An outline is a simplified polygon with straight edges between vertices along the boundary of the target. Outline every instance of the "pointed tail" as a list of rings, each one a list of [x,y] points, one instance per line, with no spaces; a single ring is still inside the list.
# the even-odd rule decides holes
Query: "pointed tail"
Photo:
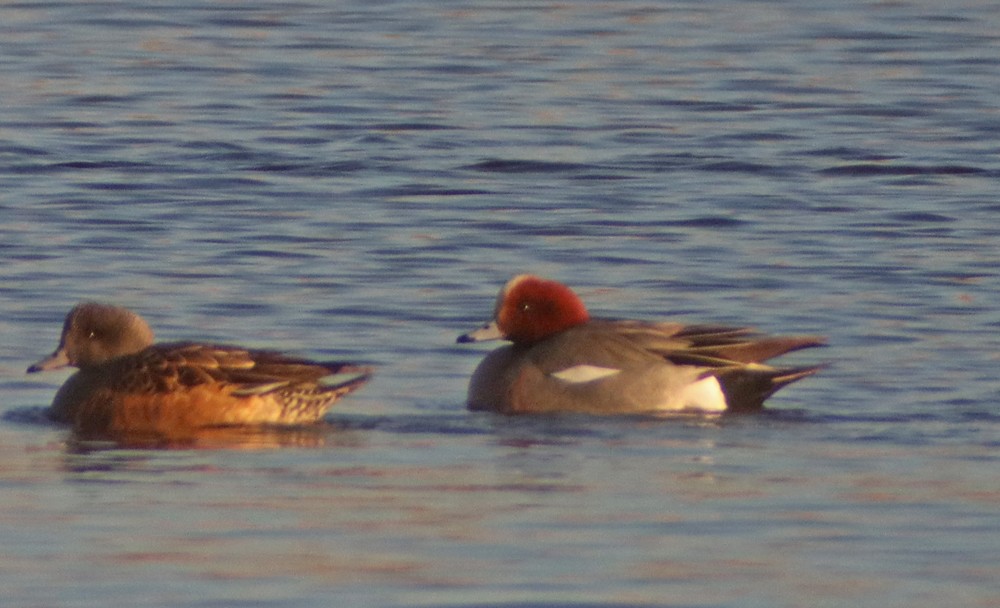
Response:
[[[759,365],[747,365],[719,370],[715,375],[719,382],[726,398],[729,411],[736,412],[743,412],[759,410],[763,407],[764,401],[784,386],[811,375],[822,369],[825,365],[793,368],[775,368]]]

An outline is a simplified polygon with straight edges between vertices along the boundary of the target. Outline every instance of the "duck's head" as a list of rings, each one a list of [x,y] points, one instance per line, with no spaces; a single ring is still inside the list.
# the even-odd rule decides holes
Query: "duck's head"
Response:
[[[152,344],[154,339],[153,332],[140,316],[124,308],[92,302],[85,302],[77,305],[67,315],[58,347],[53,354],[28,368],[28,373],[50,370],[70,366],[84,368],[97,366],[115,358],[139,352]]]
[[[585,323],[589,320],[589,314],[580,298],[567,286],[556,281],[543,279],[534,275],[522,274],[510,279],[500,291],[497,297],[493,320],[482,327],[459,337],[458,342],[472,342],[496,339],[506,339],[518,344],[531,344],[575,326]]]

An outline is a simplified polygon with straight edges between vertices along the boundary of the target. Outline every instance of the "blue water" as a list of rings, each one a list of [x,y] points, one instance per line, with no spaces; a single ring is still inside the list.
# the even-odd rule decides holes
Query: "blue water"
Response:
[[[993,2],[664,2],[479,3],[303,2],[24,2],[0,4],[0,592],[4,606],[514,606],[1000,606],[1000,412],[998,408],[1000,211],[1000,4]],[[789,364],[832,363],[824,372],[779,392],[764,415],[729,419],[502,418],[463,410],[466,381],[486,348],[454,344],[454,338],[488,318],[496,291],[510,275],[526,271],[554,277],[575,286],[597,315],[753,325],[765,331],[827,335],[831,346],[787,357]],[[65,312],[87,297],[126,305],[146,317],[163,340],[215,340],[377,364],[377,379],[331,411],[327,426],[291,433],[209,436],[190,449],[148,450],[84,444],[39,417],[66,374],[24,375],[25,367],[54,350]]]

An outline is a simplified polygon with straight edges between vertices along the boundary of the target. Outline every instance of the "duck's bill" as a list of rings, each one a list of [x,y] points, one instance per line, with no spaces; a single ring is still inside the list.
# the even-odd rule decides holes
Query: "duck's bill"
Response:
[[[50,356],[43,359],[30,366],[27,370],[27,373],[34,373],[38,372],[58,369],[69,366],[70,362],[64,349],[59,349]]]
[[[502,339],[503,335],[495,321],[484,325],[476,330],[469,332],[458,337],[457,342],[462,343],[480,342],[485,341]]]

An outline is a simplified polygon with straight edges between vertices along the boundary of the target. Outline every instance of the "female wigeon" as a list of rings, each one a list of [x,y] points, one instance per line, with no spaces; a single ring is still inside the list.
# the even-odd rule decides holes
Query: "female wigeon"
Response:
[[[80,434],[107,436],[144,434],[169,437],[190,433],[202,428],[232,425],[298,425],[318,421],[339,398],[361,387],[372,374],[369,367],[339,362],[313,362],[268,351],[186,342],[153,344],[153,333],[143,318],[124,308],[88,302],[77,305],[67,315],[58,348],[51,356],[29,367],[28,373],[73,366],[80,368],[58,391],[49,411],[54,420],[70,423]]]
[[[661,322],[593,320],[579,297],[567,285],[530,275],[519,275],[510,280],[498,294],[493,321],[458,338],[459,343],[505,338],[513,343],[489,353],[473,374],[468,391],[468,408],[506,413],[580,412],[598,414],[698,411],[706,412],[745,411],[760,409],[765,399],[787,384],[816,372],[820,367],[776,368],[759,363],[790,351],[824,344],[824,339],[812,336],[764,337],[749,329]]]

